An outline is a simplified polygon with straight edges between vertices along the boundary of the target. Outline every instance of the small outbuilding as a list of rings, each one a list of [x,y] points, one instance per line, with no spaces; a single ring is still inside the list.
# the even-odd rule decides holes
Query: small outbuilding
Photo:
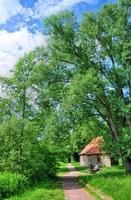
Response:
[[[111,163],[110,154],[102,151],[101,147],[103,142],[104,142],[103,138],[104,137],[100,136],[94,139],[88,144],[87,145],[80,153],[79,155],[80,157],[80,164],[81,166],[85,166],[90,167],[91,165],[95,166],[96,165],[108,167],[111,167]]]

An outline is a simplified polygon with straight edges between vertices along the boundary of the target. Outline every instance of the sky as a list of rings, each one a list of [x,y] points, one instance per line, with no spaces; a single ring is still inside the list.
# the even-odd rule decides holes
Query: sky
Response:
[[[11,75],[10,71],[15,65],[19,58],[30,51],[34,50],[38,46],[46,46],[48,42],[48,36],[44,34],[44,24],[43,22],[46,17],[56,14],[61,11],[68,10],[73,10],[76,14],[78,18],[82,18],[82,13],[92,11],[94,12],[98,10],[105,4],[109,2],[115,2],[115,0],[0,0],[0,76],[9,76]]]

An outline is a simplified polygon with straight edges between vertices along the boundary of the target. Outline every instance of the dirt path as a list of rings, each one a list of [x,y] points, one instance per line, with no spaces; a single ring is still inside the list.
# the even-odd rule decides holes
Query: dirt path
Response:
[[[76,180],[76,177],[80,175],[80,173],[70,164],[68,167],[70,171],[70,172],[64,175],[62,179],[62,185],[64,190],[65,198],[67,200],[95,200],[90,194],[84,191],[84,189],[82,189],[79,185]]]

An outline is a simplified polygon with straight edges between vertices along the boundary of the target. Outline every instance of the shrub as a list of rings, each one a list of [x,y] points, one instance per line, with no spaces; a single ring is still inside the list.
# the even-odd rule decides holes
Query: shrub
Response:
[[[39,145],[35,146],[34,144],[34,150],[33,147],[30,156],[30,158],[28,162],[28,169],[26,169],[26,173],[25,174],[31,182],[38,182],[43,180],[43,179],[55,176],[56,172],[56,156],[49,151],[48,148],[43,145]]]
[[[25,175],[27,177],[31,184],[35,182],[36,181],[37,182],[49,177],[54,176],[56,172],[56,156],[52,152],[47,144],[48,143],[40,138],[39,137],[39,130],[35,123],[31,122],[27,122],[23,120],[19,120],[15,118],[12,118],[8,123],[1,127],[0,130],[0,140],[2,141],[0,151],[1,149],[0,164],[0,170],[3,171],[8,171]],[[23,131],[21,127],[23,127],[24,125],[24,132],[21,131]]]
[[[28,183],[27,179],[24,175],[16,174],[18,173],[2,172],[4,173],[0,173],[0,198],[3,197],[8,197],[10,196],[21,192],[27,187]]]

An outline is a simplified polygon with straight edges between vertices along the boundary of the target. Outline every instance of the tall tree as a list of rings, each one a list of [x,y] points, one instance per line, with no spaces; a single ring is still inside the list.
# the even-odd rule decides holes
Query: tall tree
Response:
[[[83,116],[82,119],[91,116],[96,116],[101,121],[103,121],[109,126],[110,134],[118,147],[117,149],[119,156],[123,157],[126,161],[131,163],[130,147],[127,145],[130,141],[130,129],[131,125],[130,116],[130,92],[131,88],[130,83],[130,62],[129,49],[130,33],[129,29],[130,25],[129,6],[129,1],[120,1],[116,4],[105,5],[98,13],[89,13],[85,14],[83,19],[79,25],[72,13],[66,13],[51,17],[46,20],[51,39],[50,42],[50,48],[52,52],[52,56],[60,63],[65,64],[70,70],[74,69],[74,76],[69,84],[69,88],[66,99],[64,96],[64,104],[72,110],[75,114],[78,113]]]
[[[14,72],[12,77],[6,78],[1,78],[1,83],[6,87],[6,91],[5,100],[3,96],[0,106],[3,113],[2,119],[2,123],[0,127],[0,133],[2,144],[0,148],[1,152],[0,159],[1,160],[0,167],[1,170],[9,170],[16,171],[20,173],[23,173],[32,179],[40,179],[45,176],[53,175],[55,171],[55,157],[50,151],[47,144],[41,137],[41,131],[37,116],[39,111],[36,101],[37,95],[36,89],[37,87],[33,79],[34,75],[35,68],[41,60],[41,53],[37,50],[30,53],[21,58],[16,65]],[[49,172],[47,170],[50,165],[51,169]],[[48,153],[48,160],[46,157]]]

